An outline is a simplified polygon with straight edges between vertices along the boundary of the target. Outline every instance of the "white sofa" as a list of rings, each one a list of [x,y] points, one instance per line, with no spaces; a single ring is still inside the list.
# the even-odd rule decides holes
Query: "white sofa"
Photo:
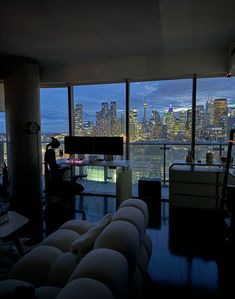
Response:
[[[32,299],[34,294],[36,298],[57,299],[110,299],[141,298],[143,291],[145,280],[148,276],[148,266],[152,251],[152,243],[146,232],[148,221],[148,208],[144,201],[137,199],[126,199],[114,214],[107,214],[97,223],[92,223],[82,220],[71,220],[66,222],[56,231],[47,237],[18,261],[9,272],[7,279],[0,281],[0,297],[8,296],[10,294],[25,296],[26,292],[32,292]]]

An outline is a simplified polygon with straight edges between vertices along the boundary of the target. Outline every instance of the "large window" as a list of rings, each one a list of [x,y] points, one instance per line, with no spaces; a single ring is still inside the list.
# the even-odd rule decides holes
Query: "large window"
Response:
[[[125,136],[125,83],[120,83],[118,84],[106,84],[86,85],[74,86],[74,134],[80,136]]]
[[[68,95],[67,88],[41,88],[40,92],[41,102],[41,122],[42,144],[42,149],[43,157],[44,159],[44,154],[47,143],[51,141],[50,137],[56,137],[61,143],[60,149],[63,149],[64,136],[69,134],[69,127],[68,104]],[[59,155],[59,152],[56,153]]]
[[[165,184],[168,180],[168,169],[172,162],[185,161],[187,152],[195,142],[195,160],[204,160],[208,150],[213,151],[215,160],[220,160],[221,156],[226,156],[228,134],[230,130],[235,127],[235,78],[219,77],[221,78],[209,78],[197,79],[196,90],[196,104],[192,106],[193,78],[182,79],[135,82],[130,82],[129,119],[126,119],[126,83],[74,85],[74,105],[71,112],[73,122],[72,127],[74,136],[122,136],[126,142],[126,122],[128,123],[130,144],[129,148],[132,171],[132,183],[137,184],[140,177],[160,177]],[[64,135],[69,134],[68,101],[67,88],[42,88],[41,92],[42,112],[42,139],[45,144],[50,141],[51,136],[57,137],[63,145]],[[99,168],[92,166],[85,169],[88,181],[103,181],[107,176],[109,182],[115,183],[116,179],[115,170],[109,169],[106,174]],[[195,136],[191,136],[194,128],[195,123]],[[97,156],[92,158],[99,159],[104,157]],[[116,155],[117,159],[124,158]],[[191,111],[194,106],[196,111]],[[192,121],[195,114],[195,122]]]
[[[123,136],[125,143],[125,114],[125,103],[126,99],[125,94],[125,83],[118,83],[114,84],[106,84],[84,85],[74,86],[74,136]],[[87,175],[89,180],[104,180],[104,172],[99,168],[93,166],[87,169]],[[115,170],[109,169],[108,175],[110,179],[108,180],[111,182],[116,180]],[[102,158],[101,156],[96,158]]]
[[[197,98],[195,118],[196,124],[196,132],[195,136],[196,144],[196,155],[197,159],[205,159],[206,153],[208,151],[212,151],[214,155],[214,160],[219,160],[221,155],[226,155],[225,151],[230,130],[235,127],[235,77],[228,78],[224,76],[224,77],[197,79]]]
[[[130,90],[130,136],[131,146],[130,159],[136,161],[133,170],[133,182],[137,182],[141,176],[152,177],[160,177],[166,179],[166,175],[165,171],[173,160],[183,160],[187,154],[191,140],[192,108],[191,110],[192,96],[192,79],[182,79],[180,80],[168,80],[140,82],[131,83]],[[186,145],[178,146],[179,142]]]
[[[7,155],[6,138],[6,125],[5,116],[5,112],[0,112],[0,174],[5,161],[6,163],[7,159]]]

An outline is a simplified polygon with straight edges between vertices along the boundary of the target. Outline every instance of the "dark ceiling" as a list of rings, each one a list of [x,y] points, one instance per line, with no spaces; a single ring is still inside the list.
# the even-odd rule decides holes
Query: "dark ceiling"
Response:
[[[172,55],[181,55],[192,52],[201,53],[215,51],[222,52],[226,55],[235,39],[235,0],[146,0],[140,1],[136,0],[116,1],[69,0],[59,1],[49,0],[33,1],[5,0],[0,2],[0,60],[7,55],[12,55],[28,57],[36,60],[43,69],[56,68],[62,66],[68,69],[74,65],[104,63],[132,57],[166,57]]]

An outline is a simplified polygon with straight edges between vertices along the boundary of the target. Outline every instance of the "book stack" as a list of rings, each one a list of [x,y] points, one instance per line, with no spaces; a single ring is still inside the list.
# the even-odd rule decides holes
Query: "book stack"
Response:
[[[8,217],[9,203],[0,203],[0,225],[8,221],[9,219]]]

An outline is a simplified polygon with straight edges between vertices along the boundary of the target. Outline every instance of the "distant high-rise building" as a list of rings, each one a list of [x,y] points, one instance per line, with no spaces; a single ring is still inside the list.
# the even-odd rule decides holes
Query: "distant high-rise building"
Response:
[[[137,108],[134,108],[130,111],[129,116],[129,120],[130,118],[129,125],[130,135],[131,141],[137,140],[138,138],[138,133],[139,135],[138,128],[138,119],[137,121],[138,112]]]
[[[110,104],[110,114],[109,112],[110,120],[110,132],[111,136],[117,136],[118,134],[119,129],[118,126],[117,109],[117,105],[116,101],[112,101]]]
[[[144,101],[144,105],[143,103],[144,110],[144,114],[143,123],[144,133],[147,133],[147,101],[145,96]]]
[[[166,112],[165,121],[167,128],[167,133],[172,134],[176,133],[175,132],[175,117],[172,105],[170,105],[167,114]]]
[[[91,121],[84,121],[84,135],[86,136],[90,136],[88,135],[93,136],[94,134],[94,123]]]
[[[125,117],[124,113],[121,113],[119,120],[119,135],[121,135],[125,136]]]
[[[109,107],[109,103],[107,102],[102,102],[101,105],[101,111],[96,112],[96,135],[101,136],[110,136],[110,122]]]
[[[76,104],[74,110],[74,129],[75,135],[82,136],[83,136],[84,132],[83,115],[83,105],[81,104]]]
[[[223,126],[224,121],[223,121],[225,117],[227,117],[228,114],[227,99],[214,99],[213,102],[213,111],[214,109],[213,118],[213,126],[218,127],[223,127],[224,125]]]
[[[230,113],[229,111],[230,116],[235,116],[235,107],[231,107],[230,109]]]
[[[4,142],[0,140],[0,168],[2,168],[4,164]]]
[[[144,109],[144,122],[146,125],[147,121],[147,101],[145,96],[144,101],[144,105],[143,103]]]
[[[192,126],[192,109],[188,109],[187,112],[187,130],[191,130]]]
[[[205,117],[206,115],[205,119],[205,123],[204,124],[206,127],[211,126],[213,125],[214,117],[214,111],[213,104],[213,100],[209,100],[206,102]]]
[[[179,133],[184,134],[185,134],[186,130],[187,117],[186,110],[181,110],[179,113]]]
[[[196,135],[197,139],[199,139],[203,138],[204,131],[205,125],[205,112],[204,105],[196,105],[195,117],[196,131]]]
[[[159,139],[161,135],[161,119],[159,114],[157,110],[153,109],[152,110],[152,114],[150,120],[148,124],[148,130],[150,135],[150,139],[154,139],[158,138]]]

